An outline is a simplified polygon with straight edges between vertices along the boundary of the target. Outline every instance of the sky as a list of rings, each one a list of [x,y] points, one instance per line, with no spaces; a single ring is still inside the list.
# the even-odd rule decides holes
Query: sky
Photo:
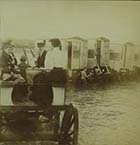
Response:
[[[55,1],[55,0],[51,1],[39,0],[27,0],[29,1],[23,0],[0,0],[0,15],[1,19],[0,28],[0,37],[3,38],[38,39],[51,38],[55,37],[64,38],[68,37],[77,36],[87,39],[94,39],[98,37],[105,37],[109,38],[113,42],[118,42],[123,43],[128,41],[133,43],[140,44],[140,2],[136,1],[91,1],[71,1],[69,0],[65,1],[59,0]]]

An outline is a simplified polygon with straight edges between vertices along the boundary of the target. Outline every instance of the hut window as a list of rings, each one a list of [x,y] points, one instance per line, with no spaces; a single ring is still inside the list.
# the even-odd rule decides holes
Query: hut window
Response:
[[[79,56],[79,50],[74,50],[73,53],[73,58],[79,58],[80,54]]]
[[[110,52],[110,60],[120,60],[120,53]]]
[[[89,49],[88,52],[88,58],[94,58],[94,50],[93,49]]]
[[[135,54],[134,57],[134,61],[138,61],[139,59],[139,58],[138,54]]]
[[[97,49],[100,48],[101,48],[101,41],[99,40],[97,40]]]

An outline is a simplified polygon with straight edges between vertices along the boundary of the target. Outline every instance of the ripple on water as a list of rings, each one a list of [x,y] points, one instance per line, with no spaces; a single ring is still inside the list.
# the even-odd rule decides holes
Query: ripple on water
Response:
[[[79,140],[79,144],[82,145],[140,145],[139,135],[140,133],[140,116],[139,118],[140,110],[140,84],[136,83],[131,83],[129,84],[115,85],[103,88],[92,88],[84,90],[78,90],[78,91],[74,89],[67,93],[68,97],[67,101],[72,103],[77,106],[77,107],[79,111],[80,123]]]

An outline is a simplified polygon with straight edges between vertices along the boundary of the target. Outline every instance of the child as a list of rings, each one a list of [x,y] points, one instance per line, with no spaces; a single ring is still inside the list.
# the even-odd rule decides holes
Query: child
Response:
[[[26,69],[30,67],[32,67],[28,64],[27,63],[27,57],[23,55],[23,57],[22,55],[20,59],[21,63],[19,64],[18,65],[18,66],[20,70],[20,72],[23,78],[26,80]]]

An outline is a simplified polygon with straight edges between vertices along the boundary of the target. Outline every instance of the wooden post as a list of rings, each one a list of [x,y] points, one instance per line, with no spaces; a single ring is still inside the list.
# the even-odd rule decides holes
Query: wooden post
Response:
[[[126,65],[126,61],[127,53],[127,44],[125,44],[124,47],[124,56],[123,67],[125,70]]]

